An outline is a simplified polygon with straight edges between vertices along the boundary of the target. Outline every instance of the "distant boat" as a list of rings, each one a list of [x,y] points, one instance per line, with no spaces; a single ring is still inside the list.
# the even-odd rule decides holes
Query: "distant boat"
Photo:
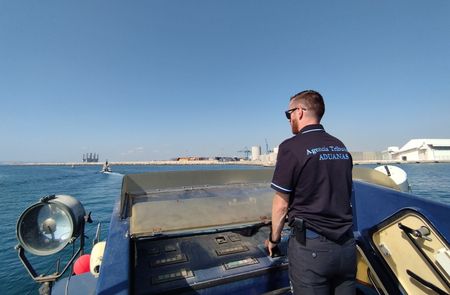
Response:
[[[106,161],[103,166],[101,172],[102,173],[111,173],[112,171],[110,166],[108,162],[109,161]]]

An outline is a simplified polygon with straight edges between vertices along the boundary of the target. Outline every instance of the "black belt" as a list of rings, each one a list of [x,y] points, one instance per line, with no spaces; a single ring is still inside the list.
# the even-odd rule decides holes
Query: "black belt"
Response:
[[[305,237],[311,239],[313,239],[319,237],[323,237],[323,235],[321,235],[314,231],[309,229],[306,229],[305,232]],[[291,234],[294,235],[295,235],[295,231],[292,227],[291,229]]]
[[[336,241],[328,239],[327,237],[321,234],[320,234],[313,230],[307,228],[305,229],[303,234],[300,233],[295,231],[295,228],[291,228],[291,232],[292,236],[296,237],[297,241],[298,241],[303,244],[304,242],[301,238],[310,239],[321,238],[336,242],[337,243],[342,244],[348,241],[349,239],[354,238],[353,231],[351,228],[345,233]],[[301,234],[301,236],[297,238],[296,234],[298,234],[297,235]]]

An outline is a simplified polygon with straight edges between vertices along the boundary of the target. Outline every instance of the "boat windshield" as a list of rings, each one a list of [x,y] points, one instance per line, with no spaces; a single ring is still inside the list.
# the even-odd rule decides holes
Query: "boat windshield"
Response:
[[[122,192],[122,200],[127,203],[128,212],[127,214],[130,219],[130,230],[133,237],[151,236],[157,234],[168,234],[196,230],[204,230],[226,228],[270,221],[272,200],[274,194],[269,181],[272,171],[262,170],[254,170],[250,172],[239,173],[233,176],[231,172],[223,171],[205,172],[203,179],[199,178],[202,174],[193,171],[185,173],[165,174],[168,178],[159,184],[160,188],[145,181],[146,177],[125,179]],[[155,174],[146,176],[148,181],[155,181]],[[176,177],[168,181],[169,177]]]

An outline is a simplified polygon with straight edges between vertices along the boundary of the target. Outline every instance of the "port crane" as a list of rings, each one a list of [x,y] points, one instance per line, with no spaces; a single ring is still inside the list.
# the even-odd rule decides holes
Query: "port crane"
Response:
[[[238,153],[242,153],[244,154],[244,158],[247,159],[249,158],[249,155],[251,151],[247,148],[249,147],[244,147],[243,149],[238,151]]]
[[[271,153],[272,151],[273,150],[269,150],[268,142],[267,139],[265,139],[266,153],[267,154]]]

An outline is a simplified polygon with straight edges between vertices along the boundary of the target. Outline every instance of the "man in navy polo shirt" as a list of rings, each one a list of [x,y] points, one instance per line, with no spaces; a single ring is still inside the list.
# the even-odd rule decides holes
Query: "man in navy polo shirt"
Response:
[[[276,192],[273,200],[271,233],[266,243],[270,255],[281,238],[281,233],[287,214],[289,224],[292,229],[288,245],[289,275],[294,294],[355,294],[356,258],[356,247],[352,229],[351,195],[352,191],[352,157],[342,142],[326,132],[320,122],[325,110],[323,98],[317,91],[308,90],[299,93],[291,98],[286,116],[289,120],[294,136],[284,141],[279,147],[277,162],[271,186]]]

